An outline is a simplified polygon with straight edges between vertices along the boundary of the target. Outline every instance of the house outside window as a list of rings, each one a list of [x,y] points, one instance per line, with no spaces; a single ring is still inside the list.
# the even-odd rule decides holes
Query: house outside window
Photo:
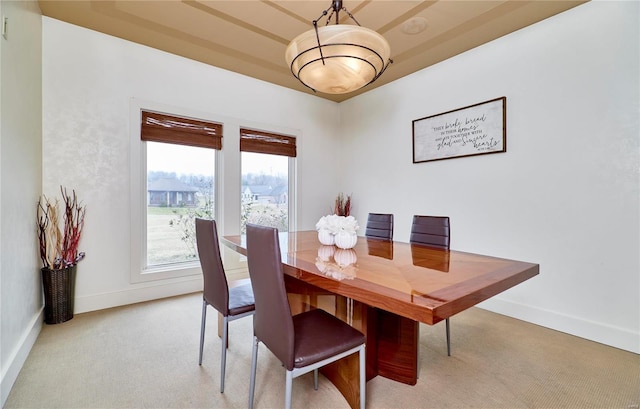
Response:
[[[148,172],[147,193],[147,206],[172,207],[198,207],[197,196],[199,190],[198,188],[183,182],[176,178],[171,178],[167,177],[158,179],[154,179]],[[188,174],[188,166],[185,164],[181,170],[183,173]],[[205,175],[200,174],[199,177],[205,177]],[[212,178],[213,175],[206,175]]]
[[[214,204],[215,154],[213,149],[153,142],[147,142],[147,192],[146,215],[147,224],[146,235],[146,268],[154,268],[172,264],[198,261],[195,233],[195,217],[212,218],[214,214]]]

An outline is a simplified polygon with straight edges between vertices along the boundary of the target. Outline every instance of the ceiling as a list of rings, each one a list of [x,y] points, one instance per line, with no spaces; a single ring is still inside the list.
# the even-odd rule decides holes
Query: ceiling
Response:
[[[43,15],[252,77],[293,89],[314,94],[293,77],[284,59],[285,50],[289,42],[300,33],[312,29],[312,21],[319,18],[331,4],[331,0],[165,0],[161,1],[139,0],[101,0],[97,1],[75,0],[68,1],[40,0],[39,4]],[[392,63],[378,80],[362,89],[348,94],[338,95],[315,93],[319,97],[339,102],[432,65],[480,45],[581,4],[586,1],[543,0],[529,1],[520,0],[472,1],[449,0],[415,1],[395,0],[344,0],[343,4],[362,26],[372,29],[383,35],[390,44]],[[340,15],[340,24],[354,24],[343,11]],[[426,26],[422,32],[412,34],[421,24]]]

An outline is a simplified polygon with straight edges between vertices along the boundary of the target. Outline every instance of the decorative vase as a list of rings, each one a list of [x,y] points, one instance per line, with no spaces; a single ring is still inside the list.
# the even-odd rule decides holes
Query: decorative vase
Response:
[[[53,270],[48,268],[41,269],[45,302],[45,307],[44,312],[46,324],[56,324],[65,322],[73,318],[74,310],[75,286],[77,265],[62,269],[57,269]]]
[[[329,230],[325,229],[321,229],[319,230],[318,231],[318,238],[321,244],[330,246],[334,244],[334,236]]]
[[[357,242],[357,235],[354,233],[349,233],[345,231],[339,231],[335,236],[335,245],[342,249],[350,249],[354,247]]]

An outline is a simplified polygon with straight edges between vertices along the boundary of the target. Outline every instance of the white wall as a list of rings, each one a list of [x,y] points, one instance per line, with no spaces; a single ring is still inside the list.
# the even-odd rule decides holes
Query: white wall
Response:
[[[60,184],[76,189],[87,205],[87,224],[81,248],[88,254],[79,266],[76,293],[76,313],[184,292],[198,284],[179,280],[130,284],[129,106],[132,98],[259,124],[298,130],[301,134],[298,175],[298,228],[311,229],[339,191],[353,194],[355,216],[364,221],[368,211],[393,212],[396,216],[395,239],[407,241],[412,214],[446,214],[452,217],[452,248],[541,263],[540,275],[483,304],[483,307],[635,352],[640,352],[639,212],[638,193],[638,4],[634,2],[590,2],[425,70],[339,104],[289,90],[43,17],[43,191],[55,195]],[[411,120],[501,96],[507,96],[507,153],[415,164],[411,160]],[[239,169],[236,135],[226,135],[224,153],[225,208],[223,233],[236,233]],[[337,116],[344,119],[335,127]]]
[[[40,12],[36,2],[16,1],[1,1],[0,6],[0,16],[8,18],[7,38],[0,36],[0,254],[0,406],[4,404],[11,388],[42,326],[42,303],[40,271],[38,262],[35,217],[36,205],[41,187],[41,23]]]
[[[43,189],[45,194],[58,195],[60,185],[75,189],[87,207],[84,232],[80,247],[87,257],[79,263],[76,290],[76,313],[162,297],[202,289],[201,277],[196,277],[131,284],[130,279],[130,122],[130,106],[132,98],[181,110],[191,110],[226,119],[223,146],[224,211],[220,225],[222,234],[237,234],[239,229],[240,189],[239,139],[237,131],[239,124],[296,130],[301,135],[298,141],[298,228],[311,229],[330,204],[336,193],[334,183],[338,178],[338,169],[323,165],[322,158],[339,150],[338,126],[339,104],[216,68],[49,18],[43,16]]]
[[[396,240],[408,241],[412,214],[450,215],[452,227],[452,248],[539,263],[540,275],[482,304],[485,308],[640,354],[640,326],[639,115],[639,2],[590,2],[392,83],[341,103],[345,175],[342,191],[352,193],[357,218],[364,221],[368,212],[394,212]],[[412,164],[412,120],[503,96],[507,97],[507,153]],[[455,318],[451,319],[455,338]]]

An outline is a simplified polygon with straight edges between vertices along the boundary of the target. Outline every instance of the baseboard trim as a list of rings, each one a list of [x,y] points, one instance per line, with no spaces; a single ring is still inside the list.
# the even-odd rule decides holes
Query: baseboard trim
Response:
[[[12,354],[8,357],[8,363],[5,367],[7,371],[3,371],[0,382],[0,408],[4,406],[12,388],[27,358],[41,331],[44,319],[44,308],[42,308],[35,315],[30,322]]]
[[[635,333],[627,329],[608,325],[604,323],[591,321],[556,312],[495,297],[476,305],[481,308],[548,328],[624,350],[640,354],[640,333]]]
[[[478,304],[478,307],[501,314],[576,336],[617,348],[635,353],[640,355],[640,333],[635,333],[630,330],[563,314],[556,312],[495,297]],[[202,277],[198,276],[171,283],[151,282],[140,285],[136,284],[136,288],[113,292],[76,297],[75,302],[75,313],[88,312],[191,293],[201,291],[203,287]]]
[[[169,283],[163,282],[148,282],[139,284],[135,284],[134,288],[118,291],[75,297],[74,313],[81,313],[100,310],[159,299],[202,291],[203,287],[202,275],[194,277],[184,278]]]

